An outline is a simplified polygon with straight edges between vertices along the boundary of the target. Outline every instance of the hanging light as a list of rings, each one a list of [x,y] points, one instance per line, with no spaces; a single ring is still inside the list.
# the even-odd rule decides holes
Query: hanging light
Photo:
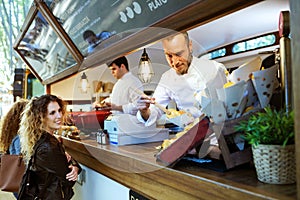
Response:
[[[144,83],[149,83],[154,75],[154,73],[150,59],[147,53],[145,47],[141,58],[139,63],[138,72],[138,76],[140,80]]]
[[[84,71],[83,74],[82,74],[80,82],[81,86],[81,92],[83,93],[87,93],[87,91],[89,87],[89,85],[86,74],[85,73]]]

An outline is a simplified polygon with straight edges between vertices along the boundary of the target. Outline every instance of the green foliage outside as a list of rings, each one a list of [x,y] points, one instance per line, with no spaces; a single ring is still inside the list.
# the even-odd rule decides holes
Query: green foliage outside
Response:
[[[264,112],[259,112],[250,116],[249,120],[240,122],[240,124],[235,127],[236,131],[244,132],[243,138],[250,144],[256,146],[260,144],[265,144],[280,145],[284,146],[290,144],[294,144],[294,114],[293,110],[288,113],[283,109],[278,111],[269,107],[265,107]]]
[[[0,5],[0,16],[1,20],[0,29],[0,83],[0,89],[3,91],[10,87],[13,81],[14,73],[14,68],[24,68],[24,63],[13,49],[13,45],[15,40],[19,33],[29,9],[33,1],[31,0],[1,0]]]

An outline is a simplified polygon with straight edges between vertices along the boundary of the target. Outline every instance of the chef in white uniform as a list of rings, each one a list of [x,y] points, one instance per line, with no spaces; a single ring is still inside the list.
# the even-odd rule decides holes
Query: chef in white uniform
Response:
[[[135,90],[143,91],[143,86],[140,80],[129,71],[128,61],[125,56],[123,56],[118,58],[111,62],[108,66],[111,71],[112,75],[117,79],[117,81],[114,86],[110,97],[104,100],[104,104],[99,105],[98,103],[94,104],[95,107],[110,107],[114,115],[115,114],[119,114],[121,113],[135,115],[138,111],[136,103],[140,96]]]
[[[139,111],[137,115],[138,120],[145,123],[146,126],[150,126],[160,118],[163,113],[160,109],[153,105],[154,102],[158,103],[166,107],[171,100],[175,101],[179,110],[184,110],[191,113],[195,118],[200,116],[202,114],[196,102],[195,95],[200,93],[205,90],[207,95],[215,95],[217,88],[222,88],[227,81],[226,74],[225,75],[226,69],[224,65],[214,61],[196,58],[197,57],[192,56],[192,43],[189,39],[187,32],[170,36],[162,41],[163,46],[166,58],[171,69],[170,69],[163,74],[154,93],[152,98],[148,97],[141,97],[138,102]]]

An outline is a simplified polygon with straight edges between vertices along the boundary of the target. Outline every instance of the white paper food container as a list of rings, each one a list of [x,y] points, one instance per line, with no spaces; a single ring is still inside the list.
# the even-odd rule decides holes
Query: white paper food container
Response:
[[[234,83],[236,83],[242,81],[247,81],[250,77],[251,79],[252,72],[254,72],[260,70],[261,64],[262,64],[262,60],[259,56],[254,59],[242,65],[231,73],[229,76],[229,80]]]
[[[246,87],[247,89],[247,84],[245,81],[241,81],[231,86],[226,88],[218,89],[217,92],[219,99],[224,102],[225,107],[227,114],[228,119],[235,119],[238,115],[239,117],[244,110],[246,105],[247,92]]]
[[[224,122],[227,118],[226,110],[224,106],[224,102],[221,101],[216,99],[209,99],[209,103],[202,109],[202,111],[206,116],[210,117],[213,122],[216,123],[220,123]],[[208,101],[207,99],[206,101]]]
[[[258,97],[255,89],[251,79],[250,78],[247,82],[247,89],[246,89],[248,93],[247,98],[247,102],[246,107],[252,106],[256,107],[258,103]]]
[[[266,107],[269,103],[274,91],[275,87],[278,83],[277,77],[276,77],[278,69],[278,65],[275,65],[271,67],[264,70],[253,72],[253,77],[252,81],[258,97],[261,107],[262,108]]]
[[[183,128],[188,125],[194,121],[194,117],[190,114],[189,113],[185,113],[176,117],[171,118],[167,118],[168,121],[178,126]]]

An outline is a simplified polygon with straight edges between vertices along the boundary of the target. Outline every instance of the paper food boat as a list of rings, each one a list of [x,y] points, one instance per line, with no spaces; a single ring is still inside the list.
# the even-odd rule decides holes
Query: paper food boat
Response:
[[[259,56],[254,59],[242,65],[231,73],[229,76],[229,80],[234,83],[236,83],[242,81],[246,81],[251,78],[252,72],[254,72],[260,70],[261,64],[262,64],[262,60]]]
[[[275,66],[266,69],[254,72],[253,73],[253,77],[252,81],[258,97],[261,107],[262,108],[266,107],[269,103],[272,96],[274,90],[278,83],[277,77],[276,77],[278,69],[278,65],[273,65]]]

